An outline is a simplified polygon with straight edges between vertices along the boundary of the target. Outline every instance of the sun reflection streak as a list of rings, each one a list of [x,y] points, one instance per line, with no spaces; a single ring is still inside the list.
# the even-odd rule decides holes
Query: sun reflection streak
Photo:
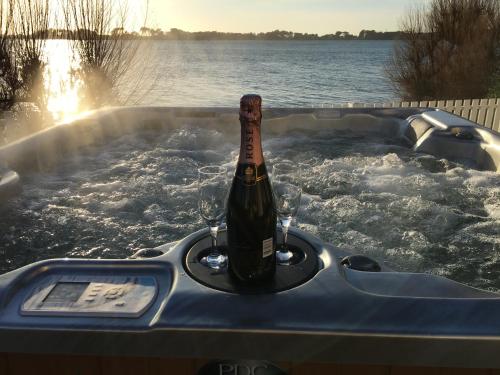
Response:
[[[64,121],[70,118],[78,115],[81,109],[81,102],[79,92],[82,86],[82,82],[75,74],[80,66],[79,56],[72,50],[69,40],[48,40],[45,49],[45,59],[46,65],[44,75],[45,86],[47,93],[47,108],[56,122]]]

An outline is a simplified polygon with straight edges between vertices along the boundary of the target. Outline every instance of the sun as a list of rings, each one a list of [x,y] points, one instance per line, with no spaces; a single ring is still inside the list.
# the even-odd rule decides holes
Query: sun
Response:
[[[78,115],[81,106],[79,92],[81,86],[81,82],[74,74],[79,66],[79,62],[72,50],[69,42],[65,40],[48,40],[45,47],[45,61],[46,65],[44,75],[44,79],[47,95],[47,108],[57,123]]]

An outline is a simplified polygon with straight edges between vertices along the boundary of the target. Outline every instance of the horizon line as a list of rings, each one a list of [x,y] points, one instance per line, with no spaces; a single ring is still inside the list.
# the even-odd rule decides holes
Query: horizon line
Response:
[[[299,32],[283,29],[276,29],[268,31],[259,31],[241,32],[229,31],[207,30],[190,31],[175,27],[164,30],[160,27],[153,27],[143,26],[137,30],[138,29],[129,30],[123,27],[117,27],[106,32],[111,33],[116,30],[121,30],[122,33],[131,34],[136,33],[142,36],[154,36],[154,34],[145,35],[146,33],[157,32],[158,34],[159,30],[162,34],[175,33],[184,33],[189,34],[210,33],[227,34],[242,35],[255,35],[255,36],[268,34],[279,33],[298,35],[305,35],[322,37],[327,36],[343,35],[350,36],[359,36],[362,32],[380,34],[404,33],[400,30],[389,30],[380,31],[373,29],[362,29],[356,33],[351,33],[350,31],[342,30],[338,30],[328,33],[323,34],[311,32]],[[50,27],[44,30],[39,30],[38,33],[49,32],[77,32],[77,29],[70,29],[64,28]]]

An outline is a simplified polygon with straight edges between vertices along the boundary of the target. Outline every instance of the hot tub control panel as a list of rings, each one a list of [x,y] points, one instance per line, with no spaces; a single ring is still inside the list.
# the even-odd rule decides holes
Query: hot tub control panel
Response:
[[[51,316],[114,317],[135,318],[139,317],[151,306],[158,292],[157,280],[150,276],[106,276],[84,275],[50,275],[34,285],[21,307],[20,315]]]

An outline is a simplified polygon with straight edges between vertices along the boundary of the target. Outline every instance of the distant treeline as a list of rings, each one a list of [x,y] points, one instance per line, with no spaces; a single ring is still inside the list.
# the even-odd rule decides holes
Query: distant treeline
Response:
[[[159,28],[154,28],[142,27],[139,32],[129,32],[123,28],[116,28],[111,31],[110,37],[116,37],[128,39],[143,39],[168,40],[389,40],[402,39],[404,34],[400,32],[378,32],[374,30],[363,30],[357,35],[353,35],[346,31],[337,31],[336,33],[323,35],[277,30],[269,32],[253,33],[237,33],[210,31],[196,32],[189,32],[175,28],[165,31]],[[79,30],[54,29],[50,29],[40,33],[39,37],[54,39],[75,39],[75,34],[79,34]],[[88,30],[80,30],[80,34],[91,36],[92,32]]]

